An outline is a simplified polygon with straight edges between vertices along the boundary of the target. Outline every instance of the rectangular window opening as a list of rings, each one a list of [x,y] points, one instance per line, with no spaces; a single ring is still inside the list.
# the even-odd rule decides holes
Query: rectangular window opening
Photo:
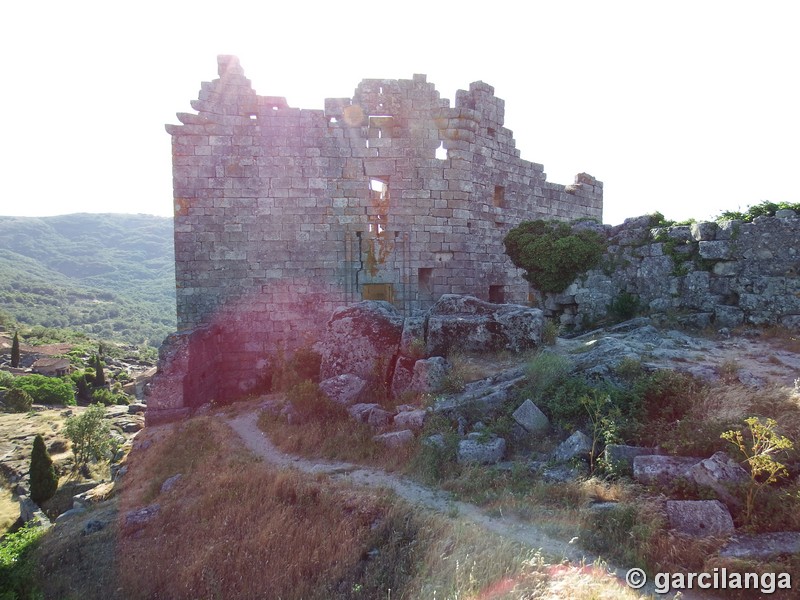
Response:
[[[502,208],[505,207],[505,188],[502,186],[495,186],[494,190],[493,201],[493,206]]]
[[[496,131],[495,129],[490,127],[491,128],[487,128],[487,133],[489,137],[494,138],[496,135]]]
[[[373,283],[369,284],[363,284],[362,289],[362,300],[369,300],[384,301],[392,303],[394,300],[393,288],[392,284],[386,283]]]
[[[372,137],[380,139],[387,138],[391,138],[394,125],[392,116],[388,115],[375,115],[373,116],[369,116],[369,130],[368,137]]]
[[[250,113],[248,116],[251,121],[255,121],[258,119],[258,115],[254,113]]]
[[[505,298],[504,287],[506,286],[500,285],[489,285],[489,302],[497,304],[501,304],[505,303]]]
[[[419,291],[428,294],[432,293],[433,289],[433,268],[418,268],[418,281]]]

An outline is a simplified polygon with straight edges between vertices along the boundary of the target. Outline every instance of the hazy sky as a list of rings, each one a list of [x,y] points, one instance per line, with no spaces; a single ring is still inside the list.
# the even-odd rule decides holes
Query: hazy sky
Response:
[[[800,202],[800,64],[800,4],[795,2],[679,1],[662,2],[474,1],[334,2],[202,2],[118,3],[70,1],[6,3],[0,28],[0,47],[4,61],[0,113],[4,118],[0,160],[3,185],[0,214],[36,216],[81,212],[134,212],[171,215],[171,143],[163,124],[176,123],[175,112],[190,112],[201,82],[216,78],[216,54],[236,54],[258,94],[285,96],[291,106],[322,109],[324,97],[350,96],[362,78],[408,78],[424,72],[446,99],[475,79],[490,83],[506,102],[506,119],[524,159],[543,163],[550,182],[571,183],[576,172],[588,172],[605,182],[605,222],[618,223],[626,217],[659,210],[669,218],[708,217],[764,200]]]

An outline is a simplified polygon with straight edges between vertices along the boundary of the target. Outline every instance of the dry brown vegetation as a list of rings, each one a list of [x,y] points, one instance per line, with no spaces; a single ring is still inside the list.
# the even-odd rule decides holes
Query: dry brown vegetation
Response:
[[[44,598],[149,598],[283,598],[287,599],[344,598],[508,598],[636,598],[601,568],[548,565],[540,555],[464,521],[413,507],[381,493],[332,483],[322,476],[315,478],[269,467],[246,452],[224,423],[212,418],[197,418],[178,426],[147,429],[129,459],[129,470],[120,498],[58,527],[45,536],[36,554]],[[119,515],[157,501],[161,508],[157,516],[143,527],[126,528],[116,515],[119,502]],[[85,523],[92,518],[109,522],[99,533],[80,535]],[[184,475],[172,490],[160,493],[162,480],[179,472]]]

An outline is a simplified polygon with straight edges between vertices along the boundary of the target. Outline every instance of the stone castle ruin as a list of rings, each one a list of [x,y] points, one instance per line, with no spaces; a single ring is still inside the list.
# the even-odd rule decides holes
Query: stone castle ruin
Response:
[[[580,173],[571,186],[547,182],[542,165],[521,159],[510,129],[504,128],[504,103],[489,85],[478,81],[457,92],[453,108],[421,74],[409,80],[368,79],[359,83],[352,98],[328,98],[323,111],[291,108],[282,97],[256,95],[235,56],[218,57],[218,80],[202,84],[198,99],[191,104],[198,114],[178,113],[182,125],[167,125],[173,146],[174,211],[178,330],[165,344],[159,395],[151,400],[151,414],[175,411],[252,390],[278,344],[291,348],[317,337],[335,308],[366,299],[388,301],[405,317],[427,310],[442,294],[468,294],[493,302],[527,302],[529,286],[505,254],[502,241],[509,229],[525,220],[541,218],[572,219],[587,217],[602,221],[603,183]]]

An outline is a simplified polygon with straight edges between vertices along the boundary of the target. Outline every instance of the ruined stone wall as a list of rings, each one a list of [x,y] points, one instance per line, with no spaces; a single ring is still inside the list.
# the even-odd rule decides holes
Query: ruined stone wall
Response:
[[[421,74],[409,80],[363,80],[351,98],[326,99],[324,111],[290,108],[283,97],[257,96],[235,57],[219,56],[218,80],[202,84],[198,99],[191,104],[198,114],[178,113],[181,125],[167,125],[173,143],[174,209],[178,328],[182,330],[212,325],[221,327],[226,369],[235,379],[251,378],[253,358],[268,355],[278,342],[293,347],[316,335],[335,308],[364,299],[387,299],[406,316],[427,309],[444,293],[471,294],[487,300],[521,302],[528,299],[528,286],[503,252],[502,238],[512,226],[530,218],[602,218],[602,183],[582,173],[568,186],[547,182],[542,165],[522,160],[510,130],[504,127],[504,102],[487,83],[477,82],[458,92],[453,108]]]
[[[580,276],[562,294],[545,294],[542,303],[546,316],[559,319],[562,324],[583,329],[607,317],[612,304],[624,295],[638,304],[638,311],[667,317],[695,327],[729,328],[744,325],[777,325],[800,331],[800,219],[791,211],[781,211],[774,217],[760,217],[749,223],[734,221],[696,223],[690,226],[652,227],[650,216],[629,219],[617,227],[586,225],[604,233],[609,241],[608,251],[599,267]]]

